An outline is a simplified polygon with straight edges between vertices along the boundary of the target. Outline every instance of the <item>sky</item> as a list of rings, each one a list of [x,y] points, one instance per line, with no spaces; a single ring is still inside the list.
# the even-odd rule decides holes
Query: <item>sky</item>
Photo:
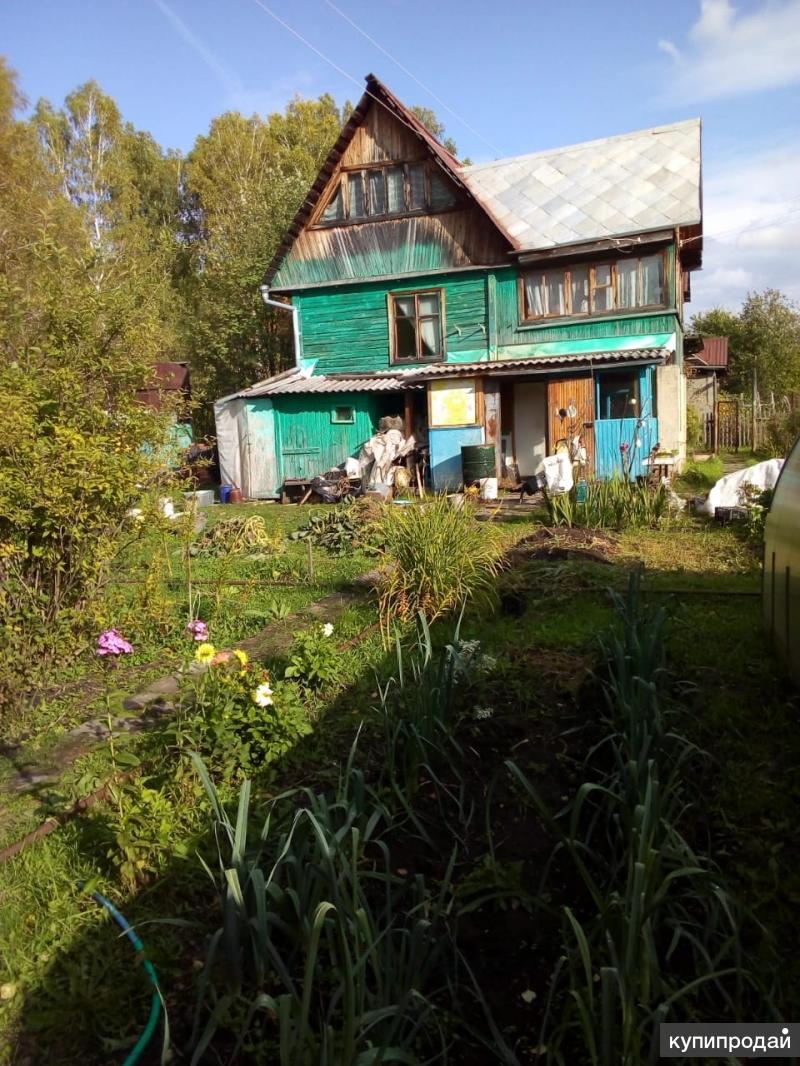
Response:
[[[376,73],[406,104],[433,107],[457,143],[460,156],[480,162],[562,146],[698,116],[703,118],[704,268],[692,278],[691,313],[717,306],[737,308],[748,292],[775,286],[800,302],[800,0],[624,0],[599,4],[585,0],[372,0],[42,0],[0,0],[0,50],[19,73],[21,88],[32,103],[43,96],[58,106],[72,89],[93,77],[117,102],[126,120],[149,132],[165,147],[188,151],[216,115],[228,110],[263,113],[282,109],[295,93],[307,98],[330,92],[340,104],[359,99],[366,73]]]

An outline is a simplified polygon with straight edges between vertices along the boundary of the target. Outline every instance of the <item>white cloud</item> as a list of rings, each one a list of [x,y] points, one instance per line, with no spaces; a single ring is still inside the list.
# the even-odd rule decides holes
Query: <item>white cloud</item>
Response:
[[[749,291],[772,287],[780,289],[793,299],[800,300],[800,278],[796,267],[800,240],[800,146],[792,144],[756,154],[731,154],[707,158],[704,163],[704,268],[693,277],[690,313],[720,304],[736,308]]]
[[[687,43],[683,48],[668,40],[658,41],[658,48],[674,60],[665,93],[670,99],[684,102],[715,99],[800,83],[800,0],[767,0],[749,14],[742,13],[728,0],[701,0],[699,18],[689,31]]]

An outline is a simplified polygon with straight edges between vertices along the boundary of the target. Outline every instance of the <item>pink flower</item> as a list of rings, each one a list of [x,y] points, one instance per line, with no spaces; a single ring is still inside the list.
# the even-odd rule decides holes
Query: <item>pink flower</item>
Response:
[[[629,444],[626,442],[624,442],[620,444],[620,450],[624,455],[629,449]]]
[[[128,654],[133,652],[133,646],[114,628],[102,632],[98,639],[97,655],[102,656]]]
[[[203,620],[195,619],[187,624],[186,630],[193,635],[194,640],[198,642],[204,642],[208,640],[209,634],[208,626]]]

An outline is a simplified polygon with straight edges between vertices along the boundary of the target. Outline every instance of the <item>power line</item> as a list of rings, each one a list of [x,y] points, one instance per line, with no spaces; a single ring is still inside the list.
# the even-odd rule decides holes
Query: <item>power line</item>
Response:
[[[325,0],[326,4],[337,14],[400,69],[407,76],[434,99],[438,104],[498,155],[502,155],[502,151],[495,144],[485,137],[435,93],[431,88],[424,83],[377,41],[343,11],[331,0]]]
[[[342,76],[352,83],[363,93],[383,106],[383,101],[368,89],[363,87],[360,81],[355,78],[332,60],[260,0],[254,0],[254,2],[284,28],[305,45]],[[420,132],[400,114],[392,112],[398,120],[418,137]]]

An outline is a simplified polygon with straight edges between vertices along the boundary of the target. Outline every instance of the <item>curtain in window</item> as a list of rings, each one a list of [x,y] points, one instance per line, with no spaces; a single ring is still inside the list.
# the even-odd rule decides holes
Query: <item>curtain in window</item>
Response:
[[[570,270],[571,310],[573,314],[589,312],[589,274],[588,267],[575,267]]]
[[[593,311],[599,312],[613,309],[614,305],[611,268],[610,264],[599,264],[594,269]]]
[[[424,166],[420,164],[408,165],[409,191],[409,209],[414,210],[424,208],[426,204],[425,191]]]
[[[651,256],[641,259],[642,273],[642,289],[640,301],[640,305],[664,304],[664,262],[661,254]]]
[[[368,172],[369,190],[369,206],[370,214],[375,215],[382,215],[386,213],[386,199],[384,183],[384,175],[382,170],[374,170]]]
[[[348,175],[349,213],[349,217],[352,218],[362,217],[365,213],[364,192],[363,185],[362,172]]]
[[[386,170],[387,209],[389,213],[400,212],[405,209],[404,178],[402,167],[392,167]]]
[[[432,170],[430,177],[431,206],[434,210],[446,208],[452,206],[455,201],[451,191],[440,174]]]
[[[327,222],[341,220],[344,216],[343,201],[341,185],[339,185],[335,194],[325,209],[320,220]]]
[[[637,291],[638,259],[626,260],[617,261],[617,284],[618,308],[623,309],[638,307]]]
[[[418,296],[419,327],[422,357],[428,357],[438,355],[440,350],[439,299],[436,294],[426,294]]]
[[[525,279],[525,296],[527,312],[528,316],[544,316],[547,312],[546,293],[542,276],[539,273],[534,275],[527,275]]]
[[[545,275],[545,279],[547,303],[547,313],[550,315],[564,315],[566,311],[564,277],[563,271],[550,271]]]

